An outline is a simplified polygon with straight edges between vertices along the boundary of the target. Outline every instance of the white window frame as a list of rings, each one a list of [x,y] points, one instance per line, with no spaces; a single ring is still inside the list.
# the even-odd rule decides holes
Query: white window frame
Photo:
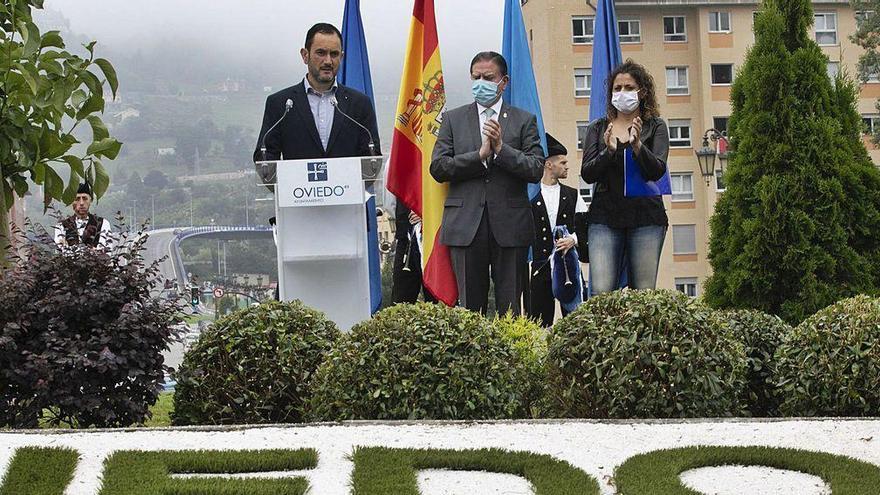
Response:
[[[585,141],[586,132],[589,122],[587,121],[576,121],[576,145],[578,151],[582,151],[584,145],[583,141]],[[581,138],[581,129],[585,130],[583,133],[584,139]]]
[[[838,46],[839,42],[838,33],[838,28],[839,26],[837,12],[814,12],[814,21],[815,41],[821,46]],[[833,33],[833,43],[824,43],[820,42],[820,34]],[[828,19],[834,19],[834,28],[830,29],[826,27],[828,23]],[[819,18],[823,19],[821,30],[819,27]]]
[[[574,68],[574,94],[575,98],[589,98],[591,94],[592,72],[591,68]],[[578,83],[579,78],[584,78],[586,85],[585,87],[579,86]]]
[[[715,180],[716,192],[724,192],[726,189],[726,185],[723,181],[723,170],[719,169],[715,169]]]
[[[667,89],[666,94],[669,96],[685,96],[690,94],[689,89],[689,73],[687,66],[667,66],[666,69]],[[670,71],[675,71],[675,81],[670,81]],[[684,70],[684,86],[680,85],[681,79],[681,71]],[[683,93],[679,91],[683,89]]]
[[[692,136],[691,119],[670,119],[668,122],[670,148],[688,148],[692,147]],[[680,129],[687,129],[687,138],[682,138]]]
[[[671,202],[693,202],[694,200],[693,174],[689,172],[675,172],[670,174],[672,191]]]
[[[593,43],[595,32],[595,16],[571,16],[571,26],[572,44],[579,45],[588,45]],[[575,34],[575,30],[574,25],[576,21],[581,21],[584,34],[579,36]],[[587,34],[586,26],[590,25],[592,29],[590,34]],[[577,38],[583,38],[582,40],[578,40]]]
[[[729,126],[729,122],[730,116],[713,116],[712,121],[713,128],[722,132],[727,137],[727,131]],[[716,119],[726,119],[724,126],[718,126]],[[724,129],[719,128],[724,127]]]
[[[618,18],[618,33],[621,44],[634,44],[641,43],[641,26],[640,19],[636,18]],[[624,24],[628,25],[628,34],[624,35],[621,28]],[[637,32],[633,35],[632,26],[635,26]]]
[[[695,254],[697,253],[696,246],[696,224],[679,224],[672,226],[673,240],[673,254],[678,255]],[[676,251],[676,245],[675,241],[676,237],[676,232],[681,232],[683,228],[687,228],[685,227],[689,227],[693,233],[693,250],[687,251]]]
[[[667,16],[663,16],[663,30],[664,42],[669,43],[687,43],[688,39],[687,32],[687,17],[684,15],[671,15]],[[673,33],[666,33],[666,19],[673,19]],[[682,19],[682,31],[680,32],[675,31],[676,27],[675,19],[680,19]],[[674,39],[677,37],[683,37],[683,39]]]
[[[730,63],[720,63],[716,64],[710,64],[710,82],[712,86],[731,86],[733,82],[734,76],[735,78],[734,64]],[[724,83],[714,82],[714,72],[712,68],[716,66],[729,66],[730,68],[731,75],[729,83]]]
[[[840,69],[840,61],[828,61],[826,65],[826,72],[831,80],[833,81],[839,73]],[[833,74],[832,73],[832,67],[834,67]]]
[[[731,13],[728,11],[711,11],[709,14],[709,33],[731,33]],[[726,30],[723,26],[724,22],[722,20],[726,16]],[[716,29],[712,29],[713,19],[716,25]]]
[[[676,277],[674,280],[675,290],[681,292],[690,297],[696,297],[698,294],[698,277]],[[689,286],[693,288],[692,294],[688,290]]]
[[[861,114],[862,121],[867,129],[863,131],[863,135],[873,135],[876,131],[880,130],[880,114]]]

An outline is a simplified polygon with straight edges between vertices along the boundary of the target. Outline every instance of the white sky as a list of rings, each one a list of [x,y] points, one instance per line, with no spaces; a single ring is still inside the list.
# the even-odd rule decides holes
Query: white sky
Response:
[[[330,22],[341,29],[344,0],[153,0],[146,2],[99,0],[46,0],[45,6],[59,11],[70,20],[72,31],[85,35],[115,49],[131,49],[167,40],[194,40],[213,47],[233,58],[245,57],[267,65],[283,64],[290,74],[290,84],[297,82],[305,72],[298,54],[308,27],[317,22]],[[444,72],[449,93],[469,93],[468,65],[474,53],[484,50],[500,50],[502,34],[504,0],[435,0],[435,6]],[[361,0],[361,9],[368,46],[375,93],[380,94],[397,93],[412,12],[413,0]],[[450,101],[452,105],[463,103]]]

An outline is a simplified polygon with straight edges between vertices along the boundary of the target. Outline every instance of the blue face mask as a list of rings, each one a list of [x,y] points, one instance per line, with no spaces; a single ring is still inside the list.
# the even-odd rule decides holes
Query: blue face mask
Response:
[[[484,106],[489,106],[495,101],[498,94],[498,84],[494,82],[482,79],[473,81],[472,90],[474,100],[478,103]]]

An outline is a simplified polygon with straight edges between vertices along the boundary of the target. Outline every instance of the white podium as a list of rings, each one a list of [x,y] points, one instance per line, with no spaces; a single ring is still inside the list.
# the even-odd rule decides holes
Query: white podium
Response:
[[[364,181],[374,179],[382,163],[382,157],[353,157],[346,158],[269,161],[277,174],[275,185],[275,200],[279,296],[282,301],[298,299],[307,305],[323,312],[343,331],[348,331],[356,323],[367,319],[371,316],[367,234]]]

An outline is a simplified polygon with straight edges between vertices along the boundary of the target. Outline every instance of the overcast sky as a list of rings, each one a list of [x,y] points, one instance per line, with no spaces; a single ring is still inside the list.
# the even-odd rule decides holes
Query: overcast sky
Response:
[[[72,31],[83,34],[117,50],[154,45],[168,40],[170,46],[186,46],[188,40],[208,46],[235,59],[247,59],[269,66],[282,66],[290,76],[290,85],[300,80],[305,70],[298,52],[302,46],[307,29],[316,22],[330,22],[341,29],[344,0],[154,0],[147,2],[100,0],[46,0],[45,7],[59,11],[70,20]],[[469,90],[468,65],[473,54],[482,50],[500,50],[502,34],[503,0],[436,0],[435,4],[443,67],[449,93],[467,94]],[[376,93],[397,93],[412,12],[412,0],[361,0],[361,8]],[[466,102],[448,101],[453,105]]]

